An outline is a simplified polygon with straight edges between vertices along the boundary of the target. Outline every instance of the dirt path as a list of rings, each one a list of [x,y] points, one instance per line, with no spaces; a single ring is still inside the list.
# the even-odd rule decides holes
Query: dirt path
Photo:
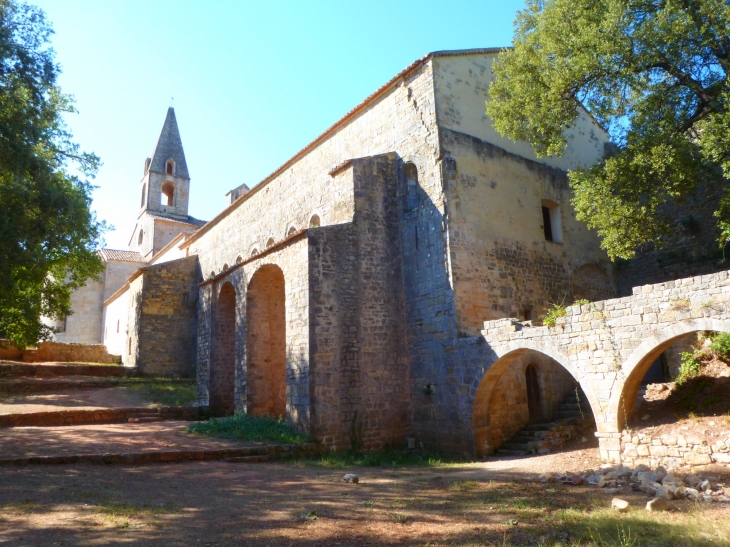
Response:
[[[0,397],[0,415],[37,412],[44,412],[69,409],[80,410],[89,410],[103,408],[145,407],[154,406],[142,392],[128,389],[124,387],[110,387],[97,389],[80,389],[47,393],[43,392],[14,395],[4,395]]]
[[[49,427],[21,427],[0,429],[0,458],[16,458],[36,456],[138,452],[162,450],[202,450],[246,446],[241,443],[189,434],[184,431],[189,422],[175,421],[166,421],[140,424],[116,424]]]
[[[675,503],[672,513],[650,514],[642,509],[648,498],[631,491],[621,495],[636,508],[624,515],[607,510],[611,498],[595,488],[537,484],[531,480],[536,470],[562,468],[567,464],[565,453],[515,460],[458,465],[439,468],[413,467],[402,469],[329,469],[301,463],[240,464],[209,462],[132,467],[114,466],[32,466],[0,469],[0,544],[8,546],[93,545],[277,546],[454,545],[578,545],[600,535],[609,546],[617,544],[617,529],[641,537],[639,545],[667,545],[730,546],[730,511],[718,504],[702,507],[686,502]],[[352,485],[342,482],[344,472],[360,473],[360,484]],[[571,459],[582,462],[591,450],[585,450]]]

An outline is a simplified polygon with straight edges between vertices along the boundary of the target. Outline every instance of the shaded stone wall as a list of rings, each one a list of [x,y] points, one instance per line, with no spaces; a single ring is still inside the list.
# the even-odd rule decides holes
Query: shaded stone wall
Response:
[[[312,434],[334,449],[364,448],[379,449],[390,445],[403,447],[410,432],[411,406],[401,248],[400,203],[398,191],[398,159],[395,153],[352,161],[355,198],[355,211],[353,224],[310,229],[309,234],[311,310],[310,320],[312,378]]]
[[[129,333],[133,341],[130,362],[138,367],[140,374],[166,376],[193,376],[195,368],[195,336],[197,293],[197,284],[200,277],[197,258],[193,256],[143,268],[141,275],[130,284],[131,303]]]

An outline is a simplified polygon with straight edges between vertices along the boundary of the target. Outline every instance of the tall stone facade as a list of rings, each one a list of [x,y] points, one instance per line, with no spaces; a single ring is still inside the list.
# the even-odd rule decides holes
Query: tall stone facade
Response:
[[[108,343],[120,349],[124,362],[150,374],[196,375],[199,402],[217,416],[241,412],[285,418],[290,425],[309,432],[331,449],[402,447],[410,436],[427,448],[477,455],[488,454],[528,421],[549,419],[562,398],[580,384],[590,400],[601,433],[613,434],[618,420],[605,405],[613,404],[613,391],[595,387],[586,378],[617,379],[604,361],[587,376],[571,360],[589,351],[605,356],[609,346],[623,347],[624,339],[601,338],[601,347],[574,345],[571,337],[581,337],[579,327],[565,325],[568,357],[548,345],[521,344],[533,336],[556,336],[555,330],[531,327],[549,307],[581,300],[601,301],[617,296],[615,274],[595,234],[575,218],[565,171],[600,160],[609,137],[587,113],[580,112],[563,158],[537,158],[527,143],[515,143],[498,135],[483,112],[497,49],[434,52],[407,67],[259,184],[230,191],[225,210],[203,226],[187,215],[189,175],[173,113],[169,112],[156,151],[145,166],[139,221],[129,244],[149,261],[105,302],[106,317],[117,319],[123,328]],[[585,317],[570,312],[583,328],[600,329]],[[521,336],[502,333],[519,323]]]

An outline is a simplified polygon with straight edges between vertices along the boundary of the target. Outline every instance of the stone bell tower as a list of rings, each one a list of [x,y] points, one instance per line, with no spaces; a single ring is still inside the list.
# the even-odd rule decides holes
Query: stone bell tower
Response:
[[[197,227],[203,223],[188,216],[190,179],[174,110],[171,106],[168,111],[159,137],[151,158],[145,160],[143,177],[140,183],[140,208],[137,224],[129,244],[130,250],[138,251],[146,260],[150,258],[180,232],[191,230],[192,226]],[[188,225],[183,227],[180,223]]]

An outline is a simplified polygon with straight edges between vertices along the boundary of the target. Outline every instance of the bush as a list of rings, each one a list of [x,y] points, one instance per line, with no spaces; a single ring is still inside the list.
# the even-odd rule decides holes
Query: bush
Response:
[[[239,441],[285,443],[293,443],[300,444],[312,441],[311,437],[304,433],[299,432],[288,426],[283,418],[276,419],[265,417],[259,417],[246,414],[234,414],[236,415],[220,418],[213,418],[206,421],[190,424],[186,430],[190,433],[223,438]]]
[[[710,335],[711,343],[709,349],[721,359],[726,360],[730,357],[730,333],[721,332],[717,332]]]
[[[679,369],[679,373],[675,381],[677,386],[681,385],[688,380],[697,376],[700,374],[702,365],[701,360],[706,354],[696,351],[692,353],[688,352],[681,352],[681,363]]]
[[[543,325],[551,327],[555,326],[558,318],[566,316],[567,311],[565,306],[558,304],[552,303],[543,316],[540,316]]]

